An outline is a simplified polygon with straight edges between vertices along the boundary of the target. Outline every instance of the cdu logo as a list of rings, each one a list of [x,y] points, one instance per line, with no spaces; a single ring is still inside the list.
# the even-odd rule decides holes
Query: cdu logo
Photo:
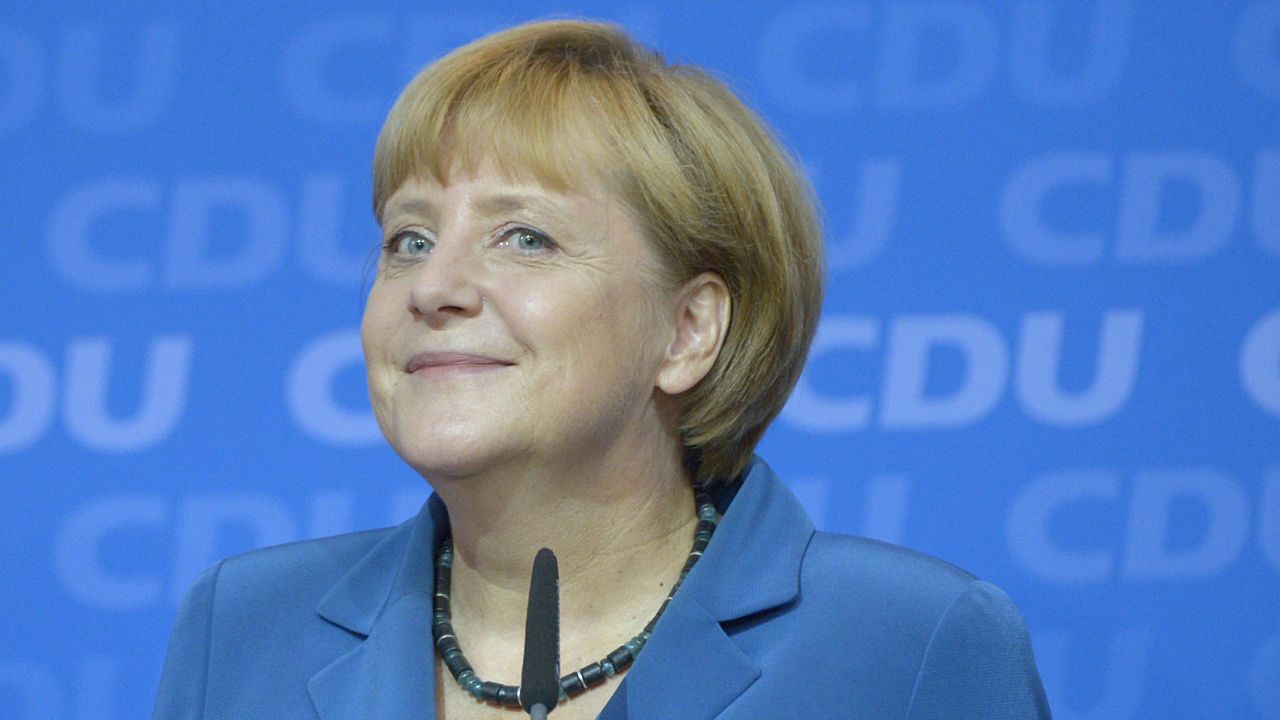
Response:
[[[1099,325],[1093,375],[1086,388],[1068,391],[1058,381],[1063,364],[1066,314],[1058,311],[1024,314],[1015,342],[1011,344],[1002,331],[989,321],[973,315],[900,316],[889,320],[886,340],[880,319],[842,315],[823,319],[810,352],[810,363],[781,416],[793,425],[812,431],[837,433],[869,429],[901,430],[965,427],[981,421],[995,409],[1011,383],[1020,409],[1044,425],[1071,427],[1100,424],[1120,412],[1134,390],[1141,356],[1143,315],[1137,310],[1112,310],[1105,313]],[[821,390],[813,380],[813,368],[824,363],[824,356],[851,352],[876,354],[883,371],[878,395],[837,396]],[[929,389],[935,364],[944,352],[961,359],[959,380],[943,392]]]
[[[176,606],[201,572],[224,556],[248,550],[308,538],[354,531],[368,521],[356,519],[360,503],[370,498],[355,491],[316,491],[294,503],[267,493],[225,491],[193,493],[175,499],[153,494],[113,494],[88,498],[60,522],[52,550],[53,567],[61,590],[83,606],[112,611],[142,610],[166,602]],[[400,489],[378,498],[386,503],[386,513],[377,520],[396,524],[417,513],[426,498],[426,485]],[[152,560],[143,566],[119,561],[122,553],[134,553],[141,544],[166,546],[171,552],[145,555]]]
[[[1007,78],[1013,90],[1029,102],[1046,106],[1079,106],[1101,101],[1120,84],[1127,64],[1135,13],[1134,3],[1127,0],[1087,3],[1022,2],[1013,4],[1007,17],[989,4],[956,0],[925,2],[892,2],[808,3],[785,8],[762,39],[759,57],[761,78],[775,99],[793,109],[816,113],[847,113],[867,108],[888,113],[917,113],[955,110],[976,104]],[[1059,36],[1067,29],[1087,36],[1084,50],[1066,57],[1057,49]],[[814,59],[815,48],[841,48],[840,57]]]
[[[144,360],[140,362],[133,351],[118,359],[115,342],[101,337],[73,338],[68,344],[60,373],[48,355],[26,342],[0,340],[0,381],[12,388],[7,407],[0,404],[0,454],[21,452],[41,440],[51,428],[60,405],[62,422],[68,434],[82,446],[103,453],[134,453],[154,447],[173,433],[185,411],[194,341],[188,336],[160,336],[148,341]],[[109,394],[114,373],[135,372],[132,368],[141,368],[142,379],[138,397],[131,404],[132,414],[122,415],[112,412]]]
[[[47,223],[47,261],[62,278],[78,289],[100,293],[135,294],[157,289],[184,291],[221,291],[257,285],[283,268],[291,240],[297,244],[299,266],[315,281],[333,285],[357,285],[373,243],[359,243],[355,249],[343,235],[344,212],[357,205],[352,184],[338,175],[318,174],[303,177],[298,194],[292,197],[267,180],[249,177],[203,177],[178,179],[171,187],[147,178],[107,178],[87,183],[68,191],[56,204]],[[140,250],[125,258],[102,250],[99,239],[121,233],[122,217],[137,221],[149,237],[159,238],[159,249]],[[132,247],[155,248],[155,242],[138,243]]]
[[[1239,560],[1253,532],[1262,557],[1280,572],[1280,469],[1272,468],[1263,479],[1256,498],[1241,483],[1218,469],[1194,467],[1139,468],[1128,481],[1119,471],[1100,469],[1069,469],[1047,473],[1022,487],[1009,510],[1007,536],[1011,558],[1026,572],[1047,582],[1076,585],[1112,583],[1192,582],[1215,577]],[[1176,513],[1189,506],[1196,507],[1205,519],[1203,527],[1189,532],[1184,523],[1175,522]],[[1077,539],[1061,534],[1067,527],[1090,527],[1089,547],[1080,547]],[[1111,536],[1099,531],[1111,525],[1102,519],[1115,516],[1118,509],[1123,520]]]
[[[0,136],[16,132],[51,116],[83,132],[119,134],[141,131],[155,125],[172,106],[179,78],[180,52],[184,30],[179,24],[153,21],[142,29],[120,29],[82,23],[70,24],[52,41],[44,42],[6,27],[0,27],[0,89]]]
[[[1051,153],[1033,159],[1009,177],[1000,200],[999,215],[1005,243],[1018,256],[1039,266],[1073,268],[1096,266],[1109,261],[1127,265],[1187,265],[1202,262],[1219,253],[1240,234],[1247,214],[1255,244],[1274,256],[1280,258],[1280,150],[1268,149],[1256,154],[1249,180],[1222,158],[1205,152],[1179,151],[1133,154],[1119,159],[1103,152]],[[1093,208],[1117,208],[1115,214],[1084,229],[1068,229],[1062,218],[1081,214],[1078,210],[1082,203],[1092,208],[1086,215],[1106,218],[1107,213]],[[1169,218],[1171,208],[1190,206],[1193,211]],[[1174,197],[1191,196],[1191,201],[1172,202]]]

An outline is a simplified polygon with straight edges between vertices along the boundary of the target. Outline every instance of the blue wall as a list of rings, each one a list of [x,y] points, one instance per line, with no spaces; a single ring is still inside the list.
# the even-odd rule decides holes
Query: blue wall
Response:
[[[807,165],[827,209],[830,291],[814,354],[800,388],[761,448],[826,529],[877,536],[940,555],[1004,586],[1025,610],[1057,718],[1280,718],[1280,2],[870,0],[820,3],[537,2],[385,3],[385,9],[347,10],[344,3],[128,3],[106,12],[89,3],[7,8],[0,20],[0,499],[5,590],[0,597],[0,718],[146,718],[176,603],[196,573],[219,556],[265,544],[391,523],[412,513],[426,488],[384,445],[368,410],[357,340],[365,262],[378,237],[369,209],[369,159],[382,116],[413,70],[457,44],[504,25],[561,12],[618,20],[673,59],[711,67],[766,116]]]

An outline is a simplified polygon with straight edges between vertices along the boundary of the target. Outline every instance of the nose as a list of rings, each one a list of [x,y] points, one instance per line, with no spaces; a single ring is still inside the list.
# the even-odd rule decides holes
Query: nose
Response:
[[[483,306],[484,298],[479,281],[478,259],[469,256],[465,248],[460,248],[453,244],[443,242],[438,244],[429,257],[415,269],[410,298],[410,311],[433,328],[440,328],[454,321],[478,315]]]

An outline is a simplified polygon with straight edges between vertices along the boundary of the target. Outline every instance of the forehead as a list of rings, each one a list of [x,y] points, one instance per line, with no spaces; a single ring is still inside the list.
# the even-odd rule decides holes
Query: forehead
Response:
[[[530,213],[536,215],[556,215],[577,214],[594,209],[603,211],[617,205],[617,199],[602,180],[590,180],[587,172],[579,176],[582,180],[566,187],[549,184],[531,176],[514,177],[499,170],[494,163],[485,162],[472,171],[455,164],[443,181],[425,173],[415,174],[405,179],[386,202],[383,215],[384,221],[400,215],[433,215],[445,212],[447,206],[462,204],[469,213],[477,215],[499,215],[515,213]]]
[[[474,129],[464,136],[455,133],[428,148],[405,148],[389,172],[377,180],[383,184],[382,208],[374,207],[378,215],[391,209],[392,202],[403,189],[442,191],[461,186],[486,186],[493,195],[566,198],[581,195],[590,196],[617,195],[618,185],[614,173],[605,168],[618,165],[600,149],[558,138],[524,139],[515,129],[491,135]],[[499,204],[499,199],[492,199],[490,204]],[[508,198],[506,205],[515,202]]]

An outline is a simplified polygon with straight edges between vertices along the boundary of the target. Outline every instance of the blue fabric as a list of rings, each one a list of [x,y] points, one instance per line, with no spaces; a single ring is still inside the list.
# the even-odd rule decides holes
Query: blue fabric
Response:
[[[1050,717],[1022,618],[1009,598],[997,588],[935,558],[874,541],[817,532],[799,504],[763,461],[756,460],[736,493],[709,547],[657,625],[652,638],[600,717],[606,720],[744,720],[761,717],[926,720],[954,719],[1019,720]],[[289,718],[336,720],[434,717],[434,676],[430,629],[433,548],[448,530],[444,505],[434,495],[416,518],[398,527],[268,548],[225,560],[203,574],[183,603],[171,642],[154,715],[155,720]]]

